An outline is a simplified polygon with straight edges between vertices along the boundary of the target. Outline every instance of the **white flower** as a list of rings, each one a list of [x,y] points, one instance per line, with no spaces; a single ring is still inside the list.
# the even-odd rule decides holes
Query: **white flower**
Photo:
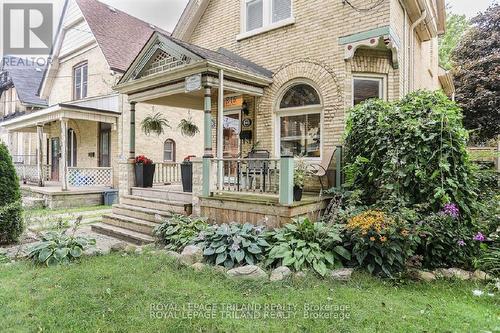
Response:
[[[473,295],[478,297],[482,296],[484,292],[480,290],[473,290]]]

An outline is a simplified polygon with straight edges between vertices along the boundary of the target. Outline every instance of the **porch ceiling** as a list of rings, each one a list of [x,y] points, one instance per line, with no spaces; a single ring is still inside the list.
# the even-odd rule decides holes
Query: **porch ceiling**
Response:
[[[118,117],[120,116],[120,113],[113,111],[103,110],[80,106],[69,104],[57,104],[48,108],[8,120],[0,123],[2,127],[9,131],[28,132],[36,132],[37,125],[44,125],[48,123],[64,119],[83,120],[106,123],[116,126]]]

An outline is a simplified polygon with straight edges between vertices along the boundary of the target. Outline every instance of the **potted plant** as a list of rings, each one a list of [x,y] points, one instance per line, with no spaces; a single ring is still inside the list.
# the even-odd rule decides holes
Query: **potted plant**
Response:
[[[155,170],[155,166],[152,160],[147,158],[143,155],[136,157],[135,162],[135,166],[136,186],[144,188],[151,188],[153,185],[153,179]]]
[[[159,136],[165,133],[165,128],[171,128],[167,119],[162,116],[160,112],[156,113],[157,114],[147,116],[142,122],[141,125],[142,131],[148,136],[152,133],[157,134],[155,135]]]
[[[178,127],[180,130],[182,135],[188,137],[193,137],[200,132],[199,128],[198,127],[192,120],[190,113],[189,114],[189,118],[187,119],[182,119],[179,124]]]
[[[306,162],[302,159],[298,159],[296,163],[294,171],[294,187],[293,191],[294,201],[301,201],[303,193],[303,191],[305,180],[308,170],[308,166]]]
[[[190,193],[192,192],[192,186],[193,170],[191,158],[196,157],[192,155],[185,157],[183,163],[181,163],[181,177],[183,189],[183,192]]]

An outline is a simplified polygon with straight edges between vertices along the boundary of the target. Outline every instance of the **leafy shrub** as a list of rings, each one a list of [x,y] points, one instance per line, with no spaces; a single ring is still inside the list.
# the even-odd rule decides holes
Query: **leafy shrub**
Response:
[[[460,216],[445,209],[442,212],[430,214],[419,223],[418,230],[421,240],[417,253],[423,256],[423,265],[427,268],[450,267],[462,267],[466,268],[470,267],[472,259],[477,253],[478,247],[478,242],[473,239],[474,233],[470,226],[460,220]]]
[[[200,232],[206,229],[208,225],[205,220],[199,219],[195,219],[182,215],[174,215],[170,218],[169,218],[163,223],[155,228],[153,232],[158,242],[164,245],[167,250],[178,251],[189,245],[194,243]]]
[[[271,245],[266,262],[266,266],[276,266],[281,265],[299,271],[311,268],[317,273],[322,276],[326,274],[328,270],[338,266],[342,266],[341,257],[350,261],[350,253],[340,245],[342,241],[340,234],[339,226],[327,225],[321,222],[314,223],[307,218],[301,218],[293,221],[293,223],[287,224],[282,228],[269,232],[268,239]]]
[[[351,190],[361,190],[364,204],[371,205],[385,201],[398,202],[403,206],[426,205],[433,211],[437,211],[444,203],[455,202],[459,205],[465,219],[469,222],[476,209],[477,197],[470,163],[466,149],[468,135],[462,124],[462,116],[460,108],[441,92],[418,91],[410,94],[397,103],[389,103],[378,100],[370,100],[357,106],[350,111],[347,123],[345,144],[346,148],[346,185]]]
[[[413,233],[406,221],[399,217],[391,217],[382,211],[368,210],[350,219],[346,227],[346,245],[351,249],[353,257],[361,267],[365,267],[372,274],[380,275],[390,277],[394,274],[405,270],[406,261],[413,255],[418,239]]]
[[[37,264],[44,264],[48,266],[54,266],[60,264],[68,264],[76,259],[80,258],[85,250],[96,243],[95,239],[91,239],[87,237],[79,236],[74,235],[81,221],[81,216],[75,225],[72,229],[72,233],[68,236],[67,233],[68,229],[61,231],[54,231],[48,232],[42,235],[42,241],[35,245],[31,248],[28,256]]]
[[[479,257],[477,261],[477,266],[478,268],[487,272],[495,276],[500,276],[500,248],[498,246],[485,249]]]
[[[211,226],[201,232],[196,242],[203,248],[205,259],[208,263],[215,265],[223,265],[227,268],[232,268],[236,266],[253,265],[263,260],[266,249],[269,245],[264,238],[261,227],[256,227],[250,224],[238,224],[234,223],[229,225],[225,224],[218,226]]]
[[[20,200],[21,198],[19,182],[11,157],[6,146],[2,143],[0,143],[0,244],[5,243],[12,243],[17,241],[24,230],[24,225],[22,217],[22,209]]]
[[[330,224],[340,223],[341,224],[346,224],[349,218],[367,209],[362,204],[360,200],[360,191],[347,191],[343,189],[339,190],[334,188],[325,191],[325,195],[332,197],[326,209],[322,214],[321,221]]]

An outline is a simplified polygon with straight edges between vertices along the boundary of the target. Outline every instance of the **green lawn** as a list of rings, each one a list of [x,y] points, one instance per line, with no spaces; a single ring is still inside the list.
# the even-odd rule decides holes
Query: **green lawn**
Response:
[[[500,331],[499,297],[474,297],[471,290],[483,286],[472,283],[442,281],[432,284],[413,283],[399,286],[358,273],[348,284],[326,280],[310,279],[279,284],[232,281],[213,271],[199,273],[179,266],[163,255],[124,256],[116,254],[110,256],[85,259],[82,263],[66,267],[38,268],[28,263],[18,263],[11,266],[0,265],[0,319],[2,332],[270,332],[465,332]],[[322,315],[321,319],[304,318],[304,306],[323,306],[322,310],[314,309],[306,312],[310,315]],[[268,318],[252,319],[240,306],[253,304],[254,315]],[[216,306],[215,319],[193,317],[213,314],[207,307],[212,304]],[[270,309],[280,305],[290,312]],[[151,309],[154,309],[156,317],[151,318]],[[240,305],[239,311],[234,310],[235,303]],[[289,318],[276,318],[272,316],[285,316]],[[233,318],[244,315],[248,318]],[[256,309],[256,303],[262,308]]]

